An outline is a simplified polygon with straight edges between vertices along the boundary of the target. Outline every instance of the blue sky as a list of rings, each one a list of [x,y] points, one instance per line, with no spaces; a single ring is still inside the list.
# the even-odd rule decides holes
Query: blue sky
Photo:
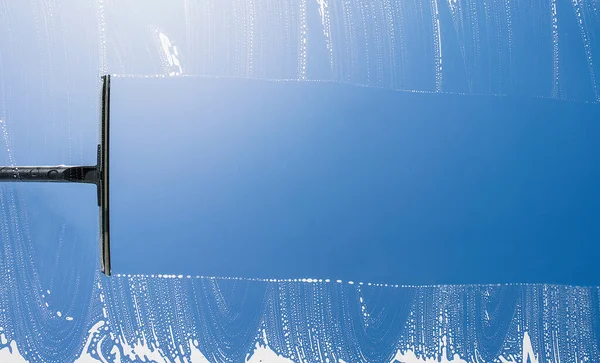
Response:
[[[600,251],[596,245],[600,232],[595,220],[600,199],[595,180],[600,176],[600,151],[595,140],[600,137],[599,106],[580,102],[476,96],[415,94],[342,85],[192,78],[145,80],[115,78],[113,85],[112,132],[112,195],[114,272],[119,273],[168,273],[213,276],[276,278],[314,277],[405,284],[446,284],[523,282],[595,285],[600,277],[595,267]]]
[[[167,361],[218,362],[395,362],[424,363],[427,356],[451,363],[473,360],[519,362],[529,354],[530,362],[600,360],[600,317],[598,223],[600,155],[599,15],[595,1],[435,1],[171,0],[154,2],[50,0],[3,3],[0,7],[0,163],[7,165],[95,164],[98,136],[100,75],[113,73],[112,122],[112,226],[113,278],[102,276],[99,270],[98,213],[93,185],[0,185],[0,360],[43,362]]]

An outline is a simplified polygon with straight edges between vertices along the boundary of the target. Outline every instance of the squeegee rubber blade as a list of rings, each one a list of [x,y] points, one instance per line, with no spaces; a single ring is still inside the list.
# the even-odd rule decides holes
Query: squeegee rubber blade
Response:
[[[100,150],[98,164],[100,171],[99,189],[100,195],[99,201],[101,253],[101,270],[106,276],[111,276],[110,241],[109,186],[109,142],[110,134],[109,130],[110,112],[110,74],[102,76],[101,115]]]

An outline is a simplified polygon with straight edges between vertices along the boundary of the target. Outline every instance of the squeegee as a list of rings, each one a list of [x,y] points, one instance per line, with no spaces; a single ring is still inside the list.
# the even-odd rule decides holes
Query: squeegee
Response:
[[[110,75],[104,75],[102,79],[101,102],[100,141],[97,147],[97,164],[93,166],[0,166],[0,182],[46,182],[69,183],[80,183],[95,184],[97,188],[97,197],[99,209],[101,271],[109,277],[111,273],[110,250],[109,211],[109,122],[110,100]]]

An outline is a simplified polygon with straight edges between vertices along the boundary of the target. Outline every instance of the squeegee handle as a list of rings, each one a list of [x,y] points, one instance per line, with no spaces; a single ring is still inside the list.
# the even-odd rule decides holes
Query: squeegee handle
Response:
[[[65,183],[72,182],[89,183],[96,184],[98,179],[97,170],[95,166],[32,166],[21,167],[11,166],[9,167],[0,167],[0,182],[60,182]]]

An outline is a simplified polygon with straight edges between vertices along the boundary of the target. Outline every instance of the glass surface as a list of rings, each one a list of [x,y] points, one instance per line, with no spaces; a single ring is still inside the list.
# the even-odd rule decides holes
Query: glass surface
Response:
[[[523,101],[511,98],[413,94],[345,85],[202,78],[131,79],[113,78],[111,113],[111,212],[114,273],[168,273],[228,277],[289,278],[310,277],[406,284],[537,282],[592,284],[599,282],[595,266],[600,254],[594,243],[600,238],[594,215],[600,199],[596,181],[600,175],[600,131],[598,105],[571,104],[548,100]],[[499,267],[490,269],[492,259]]]
[[[600,17],[596,0],[402,0],[292,0],[93,0],[0,1],[0,162],[4,165],[94,165],[98,135],[100,75],[114,74],[115,127],[114,182],[114,277],[100,275],[96,189],[89,185],[0,185],[0,362],[322,362],[499,363],[600,362],[600,306],[598,261],[598,153]]]

